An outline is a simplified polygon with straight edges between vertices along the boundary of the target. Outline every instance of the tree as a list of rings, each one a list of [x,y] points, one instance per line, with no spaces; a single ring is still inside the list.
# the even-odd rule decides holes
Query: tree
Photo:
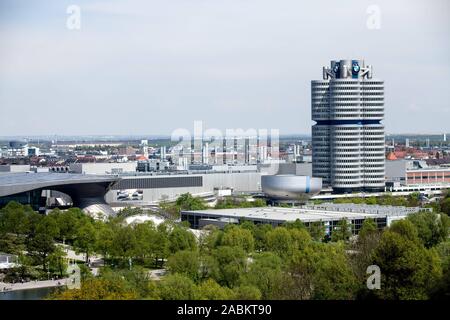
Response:
[[[434,213],[435,212],[418,212],[408,216],[408,220],[412,222],[416,228],[418,233],[418,236],[424,245],[428,248],[432,247],[445,240],[448,238],[450,225],[450,219],[447,215]]]
[[[87,263],[89,262],[89,258],[91,254],[95,248],[98,234],[96,229],[91,221],[86,221],[80,225],[76,232],[76,238],[74,242],[74,247],[77,252],[81,252],[85,254],[85,262]]]
[[[61,279],[64,275],[66,270],[67,264],[65,257],[66,259],[66,254],[62,247],[60,246],[56,246],[54,251],[49,255],[49,267],[50,271],[58,274]]]
[[[30,256],[23,253],[22,253],[18,255],[19,266],[17,268],[11,269],[14,270],[17,276],[14,278],[13,282],[15,281],[19,281],[23,279],[26,279],[35,280],[39,279],[39,274],[33,266],[33,260]],[[5,274],[5,279],[11,273],[7,272],[6,276]],[[4,279],[3,282],[7,282]]]
[[[193,197],[190,193],[186,193],[179,196],[176,201],[176,205],[182,210],[203,210],[207,208],[207,207],[203,199],[197,197]]]
[[[358,234],[359,238],[363,238],[371,234],[378,232],[378,230],[376,222],[372,219],[365,219],[360,230]]]
[[[10,233],[18,235],[27,233],[28,229],[27,219],[26,219],[28,215],[32,212],[31,207],[22,205],[16,202],[10,201],[5,207],[0,210],[0,232],[6,233]]]
[[[267,232],[266,237],[266,248],[268,251],[272,251],[281,257],[285,257],[291,255],[294,247],[290,232],[286,228],[282,227],[278,227],[274,229]]]
[[[221,245],[233,247],[241,247],[244,251],[248,253],[254,251],[254,239],[252,234],[249,230],[233,225],[229,225],[225,230],[221,240]]]
[[[203,232],[199,235],[198,240],[198,246],[200,254],[202,254],[206,252],[212,252],[210,251],[215,248],[220,244],[223,233],[222,231],[217,228],[217,226],[212,225],[208,225],[203,228]]]
[[[390,231],[398,234],[406,239],[416,243],[417,244],[421,243],[420,242],[420,241],[417,229],[413,223],[409,220],[405,219],[404,220],[400,220],[396,221],[393,222],[389,229]]]
[[[428,250],[417,240],[411,238],[411,231],[404,233],[398,232],[398,224],[396,231],[388,230],[383,233],[379,244],[375,250],[373,256],[373,264],[378,265],[381,271],[381,290],[377,290],[376,294],[383,299],[427,299],[431,288],[435,287],[437,281],[441,275],[441,267],[436,252]],[[409,224],[405,223],[402,230],[407,230]]]
[[[253,207],[265,207],[267,204],[265,200],[263,199],[255,199],[252,204]]]
[[[225,197],[222,199],[218,199],[217,202],[214,207],[216,209],[223,209],[236,208],[240,206],[230,197]]]
[[[248,265],[248,270],[241,278],[241,283],[258,288],[261,294],[261,299],[277,299],[281,296],[280,292],[282,289],[284,277],[283,278],[282,263],[281,258],[273,253],[269,252],[263,252],[265,253],[260,253],[254,256],[253,261]]]
[[[331,241],[335,242],[340,241],[346,241],[352,236],[351,227],[346,219],[341,219],[333,230],[331,234]]]
[[[28,225],[27,238],[29,239],[34,237],[37,233],[37,228],[39,224],[41,221],[45,216],[42,215],[36,212],[33,212],[28,215],[26,221],[24,222]]]
[[[31,234],[31,231],[35,229],[37,223],[43,217],[33,212],[30,206],[24,206],[16,202],[11,201],[4,207],[0,209],[0,252],[6,252],[15,254],[19,254],[25,250],[25,241],[27,235]],[[34,225],[31,225],[30,221],[34,221]]]
[[[317,299],[321,300],[330,299],[350,299],[354,298],[357,286],[355,276],[350,268],[348,260],[344,250],[344,246],[340,243],[323,243],[313,242],[303,250],[297,251],[292,258],[289,268],[289,272],[293,282],[290,286],[292,290],[292,295],[299,296],[304,299]]]
[[[443,274],[439,282],[430,295],[432,299],[442,299],[449,300],[450,296],[450,240],[440,243],[436,246],[436,250],[440,257]]]
[[[297,219],[293,222],[285,222],[282,226],[288,229],[295,229],[293,228],[300,229],[304,229],[306,228],[304,224],[301,220]]]
[[[169,235],[169,249],[172,254],[178,251],[185,250],[196,250],[196,241],[195,237],[192,232],[191,232],[185,228],[178,226],[174,226],[172,230]]]
[[[318,222],[311,222],[309,226],[309,232],[313,240],[314,239],[316,241],[321,241],[324,239],[325,235],[325,227],[321,221],[316,221]]]
[[[266,201],[263,199],[253,199],[253,201],[248,201],[245,199],[234,197],[225,197],[223,198],[218,200],[214,208],[217,209],[241,208],[262,207],[266,206]]]
[[[450,197],[445,197],[447,198],[442,199],[440,203],[441,209],[441,211],[447,215],[448,216],[450,216]]]
[[[114,227],[111,223],[99,223],[97,231],[97,240],[95,244],[95,251],[100,253],[102,255],[105,262],[110,257],[112,250],[115,232]]]
[[[218,261],[214,255],[213,256],[214,252],[213,250],[212,253],[204,253],[199,255],[199,279],[203,280],[211,278],[217,280],[215,281],[219,281],[223,278],[222,277]]]
[[[197,252],[193,251],[183,250],[185,251],[179,251],[174,254],[168,258],[167,263],[168,270],[173,273],[183,274],[188,277],[194,281],[197,281],[199,276],[200,263],[199,262],[199,256]]]
[[[292,254],[292,250],[301,248],[301,247],[312,239],[306,229],[293,227],[292,226],[288,229],[285,227],[278,227],[274,229],[269,225],[260,225],[255,231],[255,237],[257,241],[257,247],[260,251],[263,250],[272,251],[276,253],[280,256],[285,257]]]
[[[153,222],[151,221],[146,221],[148,222],[136,224],[134,227],[134,231],[136,236],[136,248],[135,252],[136,256],[140,258],[144,263],[147,257],[153,257],[153,242],[157,240],[157,232]]]
[[[447,302],[450,298],[450,267],[445,267],[447,268],[443,269],[443,274],[440,281],[434,289],[430,294],[431,299],[440,299],[447,300]]]
[[[128,225],[124,226],[118,228],[115,233],[113,238],[111,254],[115,257],[122,259],[122,263],[124,262],[123,260],[129,260],[135,256],[137,245],[136,235],[133,228]]]
[[[200,284],[198,287],[199,295],[200,295],[200,299],[209,300],[226,300],[233,299],[234,295],[233,291],[229,288],[220,286],[219,284],[212,279],[208,279]]]
[[[47,264],[48,256],[53,252],[55,248],[54,243],[52,237],[44,233],[39,233],[28,242],[27,249],[29,253],[32,257],[35,257],[42,266],[43,270],[47,272]]]
[[[159,205],[160,211],[161,212],[167,217],[170,219],[176,220],[177,219],[180,217],[180,207],[175,204],[170,203],[164,200],[165,201],[161,201]]]
[[[80,289],[65,290],[59,293],[52,295],[49,299],[62,300],[132,300],[137,298],[137,293],[128,286],[124,280],[118,279],[110,280],[112,279],[91,278],[82,282]]]
[[[191,279],[183,275],[177,274],[173,274],[165,277],[160,283],[158,292],[161,299],[166,300],[194,300],[199,298],[199,293],[197,287]]]
[[[150,281],[149,271],[139,266],[135,266],[130,269],[118,269],[102,268],[101,271],[100,276],[102,279],[109,280],[113,282],[123,282],[123,287],[130,291],[135,292],[138,298],[157,298],[157,291],[156,287],[152,281]]]
[[[247,220],[242,221],[241,219],[241,222],[239,226],[241,228],[250,231],[253,236],[255,232],[257,227],[254,223],[253,221]]]
[[[267,250],[267,235],[269,231],[273,230],[273,228],[271,224],[258,224],[255,229],[254,234],[255,244],[255,248],[258,252],[259,251]]]
[[[48,256],[55,251],[54,237],[60,232],[58,228],[55,221],[49,216],[44,216],[39,221],[36,226],[35,233],[31,236],[30,234],[27,244],[27,249],[30,254],[37,259],[42,266],[45,273],[47,270],[47,266]]]
[[[262,296],[261,293],[257,287],[249,285],[243,285],[234,289],[235,300],[260,300]]]
[[[407,205],[411,207],[415,207],[420,205],[420,194],[419,192],[415,192],[410,194],[409,194],[407,198]]]
[[[58,239],[66,241],[73,243],[76,236],[77,230],[79,224],[83,220],[88,220],[89,218],[85,216],[85,215],[80,209],[76,208],[71,208],[64,211],[57,209],[51,211],[49,215],[51,217],[54,219],[59,229],[59,233],[57,236]]]
[[[303,228],[299,229],[296,228],[289,230],[293,245],[293,248],[300,250],[304,249],[312,240],[312,239],[309,233],[306,229]]]
[[[169,252],[169,239],[168,235],[167,226],[163,223],[158,225],[157,230],[155,241],[151,243],[152,245],[150,250],[151,250],[155,263],[155,267],[158,267],[158,262],[161,261],[168,256]]]
[[[141,208],[137,207],[131,208],[133,207],[125,207],[118,212],[117,216],[123,218],[129,217],[131,216],[140,215],[144,214],[144,210]]]
[[[363,292],[365,292],[365,288],[367,277],[367,267],[372,264],[372,258],[373,252],[378,245],[381,236],[381,232],[377,229],[377,225],[373,219],[365,219],[358,235],[356,242],[352,243],[350,248],[351,248],[350,262],[353,269]]]
[[[448,268],[450,268],[450,240],[448,239],[445,241],[440,243],[436,246],[436,250],[440,258],[443,269]]]
[[[242,248],[236,247],[221,246],[214,250],[213,255],[217,262],[217,266],[218,270],[214,273],[215,279],[219,284],[228,286],[230,288],[234,287],[238,282],[240,275],[245,271],[246,263],[246,257],[245,253]]]

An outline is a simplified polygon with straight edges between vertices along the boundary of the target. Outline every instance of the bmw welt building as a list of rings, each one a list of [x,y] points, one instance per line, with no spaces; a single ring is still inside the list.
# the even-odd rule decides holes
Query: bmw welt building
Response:
[[[384,81],[373,78],[372,66],[365,64],[364,60],[341,60],[339,61],[331,61],[331,67],[323,67],[323,80],[312,80],[311,87],[312,119],[316,123],[312,128],[313,165],[312,163],[313,176],[322,178],[324,186],[332,187],[336,193],[359,191],[379,191],[384,190],[385,182],[385,144],[384,125],[380,122],[384,117]]]

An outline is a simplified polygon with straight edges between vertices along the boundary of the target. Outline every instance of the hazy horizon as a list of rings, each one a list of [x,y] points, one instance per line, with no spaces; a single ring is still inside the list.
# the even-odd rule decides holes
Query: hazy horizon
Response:
[[[363,59],[374,67],[374,77],[385,80],[385,125],[387,134],[440,134],[450,131],[450,45],[450,2],[446,0],[381,1],[316,1],[305,4],[292,0],[169,1],[117,0],[94,1],[80,0],[43,1],[3,0],[0,4],[0,39],[2,46],[0,56],[0,136],[10,136],[169,135],[176,128],[193,129],[194,120],[202,120],[205,128],[279,129],[281,135],[311,135],[310,81],[322,78],[322,66],[327,66],[332,59]],[[69,15],[66,11],[71,4],[81,9],[80,30],[70,30],[66,25]],[[371,15],[367,10],[375,4],[380,11],[380,29],[370,29],[366,24]]]
[[[0,141],[26,140],[30,141],[37,140],[49,141],[53,140],[64,141],[71,141],[71,142],[79,140],[90,141],[112,141],[135,140],[147,139],[152,140],[158,140],[171,139],[171,135],[140,134],[142,135],[104,135],[98,134],[100,135],[24,135],[4,136],[0,136]],[[434,137],[439,138],[445,134],[450,137],[450,133],[444,132],[442,133],[425,133],[421,134],[409,133],[386,133],[386,137],[413,137],[417,138]],[[311,134],[295,133],[290,134],[280,134],[280,139],[293,137],[300,138],[311,138]]]

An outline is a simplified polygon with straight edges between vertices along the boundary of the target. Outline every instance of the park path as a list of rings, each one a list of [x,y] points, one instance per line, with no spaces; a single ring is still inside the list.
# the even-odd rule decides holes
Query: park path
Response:
[[[77,253],[69,246],[58,243],[57,245],[63,248],[67,256],[66,257],[73,260],[84,261],[85,261],[85,254],[81,253]],[[95,254],[90,256],[90,259],[91,263],[95,263],[99,264],[103,261],[103,257],[100,255],[95,255]]]
[[[44,288],[52,287],[65,286],[68,280],[69,280],[67,277],[66,279],[52,280],[37,281],[33,281],[21,283],[6,283],[0,282],[0,292],[4,292],[29,289]]]
[[[90,262],[89,267],[93,275],[96,276],[99,274],[99,268],[104,265],[103,257],[99,255],[93,255],[89,258]],[[73,260],[84,261],[86,260],[85,256],[86,255],[81,253],[77,254],[73,249],[66,245],[64,245],[64,246],[60,244],[64,249],[66,253],[66,257]]]
[[[150,270],[148,273],[151,280],[159,280],[166,275],[167,271],[166,269],[153,269],[155,270]]]

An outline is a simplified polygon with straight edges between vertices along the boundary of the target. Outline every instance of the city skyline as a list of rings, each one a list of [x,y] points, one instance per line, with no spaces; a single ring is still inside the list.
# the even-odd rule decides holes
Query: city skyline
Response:
[[[73,135],[168,135],[177,128],[191,128],[194,120],[202,120],[208,128],[279,128],[281,135],[296,134],[311,134],[310,79],[316,78],[317,66],[336,58],[353,58],[371,61],[378,76],[386,81],[386,133],[441,133],[450,131],[448,123],[450,93],[446,88],[450,80],[448,39],[450,35],[449,2],[437,0],[432,7],[426,7],[426,1],[377,2],[381,19],[379,29],[370,29],[367,24],[370,17],[370,2],[357,3],[346,1],[334,4],[318,2],[306,6],[287,0],[274,7],[267,1],[234,2],[230,4],[195,1],[189,4],[135,1],[124,3],[113,1],[41,2],[37,5],[21,1],[2,1],[0,37],[4,49],[0,55],[0,113],[3,119],[0,129],[0,136]],[[80,30],[71,30],[66,27],[67,9],[72,4],[78,5],[81,11]]]

